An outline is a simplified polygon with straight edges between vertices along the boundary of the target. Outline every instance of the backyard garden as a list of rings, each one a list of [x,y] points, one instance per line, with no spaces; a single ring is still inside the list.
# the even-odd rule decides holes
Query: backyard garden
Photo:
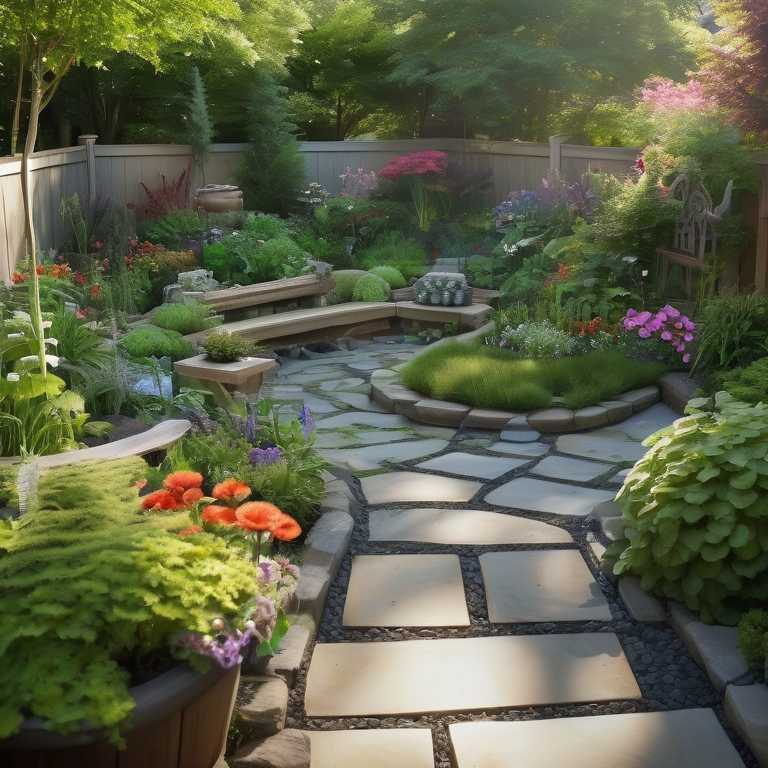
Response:
[[[220,134],[243,138],[195,67],[182,108],[191,164],[175,176],[143,177],[136,185],[140,207],[89,189],[57,198],[57,242],[38,242],[30,170],[41,115],[67,72],[105,75],[90,35],[99,14],[48,39],[29,30],[62,22],[0,3],[15,21],[0,51],[21,49],[17,104],[29,79],[29,129],[18,172],[25,244],[0,291],[0,759],[10,766],[273,766],[311,766],[329,768],[361,763],[466,768],[496,759],[476,723],[510,725],[665,716],[639,742],[670,744],[688,727],[712,740],[683,746],[678,766],[693,768],[709,749],[713,768],[768,765],[768,295],[757,289],[766,269],[762,175],[768,109],[739,102],[704,53],[701,72],[680,85],[649,66],[623,103],[608,97],[581,115],[560,102],[500,116],[476,106],[477,141],[492,140],[506,119],[530,139],[563,124],[585,142],[602,136],[639,147],[634,165],[620,172],[550,168],[545,177],[498,200],[494,171],[468,152],[433,149],[426,137],[415,152],[388,151],[375,168],[347,167],[324,184],[308,176],[294,127],[324,136],[331,129],[320,81],[306,89],[308,73],[354,29],[369,36],[370,57],[389,50],[389,81],[416,88],[412,31],[430,19],[442,30],[451,3],[432,0],[423,17],[407,17],[400,42],[372,34],[372,19],[393,21],[395,10],[273,8],[256,2],[272,44],[246,47],[250,28],[226,38],[233,63],[250,50],[255,70],[250,129],[226,204],[193,202],[193,181],[205,177],[218,114]],[[103,45],[147,65],[173,61],[158,82],[178,79],[181,44],[208,48],[244,4],[187,1],[152,11],[158,30],[145,41],[125,45],[125,31],[142,20],[131,10],[110,19]],[[391,94],[376,109],[350,69],[349,91],[334,90],[336,139],[382,122],[387,139],[415,119]],[[538,735],[520,730],[525,746],[565,766],[576,735]],[[476,96],[452,93],[442,53],[433,53],[435,111]],[[750,0],[718,3],[737,41],[752,14],[768,21]],[[331,733],[408,733],[414,742],[335,742]],[[458,673],[442,688],[447,668],[460,667],[467,645],[475,642],[478,685]],[[307,51],[277,56],[282,26],[303,29]],[[683,5],[659,2],[682,53]],[[140,108],[132,108],[130,135],[158,138]],[[212,63],[201,56],[203,71],[242,83],[234,64]],[[284,700],[271,715],[265,691],[277,683]],[[537,666],[543,669],[520,684],[507,670]],[[574,679],[574,690],[555,692],[557,679]],[[764,57],[765,40],[747,56]]]

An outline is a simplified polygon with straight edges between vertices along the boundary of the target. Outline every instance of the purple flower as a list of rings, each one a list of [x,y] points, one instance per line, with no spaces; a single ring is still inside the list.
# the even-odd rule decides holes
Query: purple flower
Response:
[[[695,324],[686,318],[682,319],[683,326],[685,330],[691,332],[695,330]]]
[[[678,330],[680,330],[684,327],[683,326],[681,322],[677,322],[674,324],[674,328]]]
[[[632,330],[636,328],[637,324],[634,320],[630,319],[624,319],[623,323],[626,330]]]
[[[661,309],[670,319],[675,319],[680,317],[680,311],[668,304]]]
[[[690,361],[691,357],[692,356],[688,353],[684,354],[684,355],[682,359],[684,363],[688,363]]]
[[[651,332],[648,328],[644,327],[640,327],[638,330],[638,335],[642,338],[646,339],[650,337],[651,336]]]
[[[659,321],[661,323],[665,322],[668,318],[666,314],[662,311],[664,310],[660,310],[656,313],[655,318],[655,320]]]
[[[680,343],[676,348],[676,351],[679,352],[684,352],[685,350],[685,345],[684,343]]]
[[[664,341],[672,341],[673,337],[673,334],[668,330],[663,330],[661,334],[661,339]]]
[[[626,316],[627,318],[634,317],[638,314],[636,310],[630,308],[630,309],[627,310]]]
[[[693,336],[691,333],[687,333],[683,335],[683,339],[685,342],[689,342],[693,341]]]
[[[303,404],[298,417],[298,419],[301,425],[303,435],[305,440],[307,440],[314,429],[314,422],[309,407]]]
[[[651,312],[647,311],[642,311],[644,312],[639,313],[636,318],[637,322],[641,324],[645,324],[649,320],[650,320],[652,316]]]
[[[261,561],[257,567],[257,579],[259,583],[264,584],[276,583],[280,580],[281,576],[279,568],[274,563],[267,561]]]
[[[282,454],[281,449],[276,445],[271,447],[256,447],[249,452],[249,460],[253,466],[265,466],[270,465],[282,460]]]
[[[646,328],[653,333],[661,329],[662,325],[662,321],[657,318],[653,318],[646,323]]]

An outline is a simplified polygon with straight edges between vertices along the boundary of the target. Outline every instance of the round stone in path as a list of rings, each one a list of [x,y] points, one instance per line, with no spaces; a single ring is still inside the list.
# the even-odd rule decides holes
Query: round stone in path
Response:
[[[381,541],[425,542],[452,545],[494,545],[515,544],[568,543],[573,541],[570,535],[559,527],[521,517],[501,513],[467,509],[388,509],[372,510],[369,514],[370,541]]]
[[[510,430],[505,430],[500,433],[500,440],[507,442],[521,443],[536,442],[541,436],[539,432],[534,430],[524,430],[508,429]]]
[[[382,504],[402,502],[452,502],[459,503],[469,501],[483,486],[479,482],[443,477],[428,474],[405,472],[394,472],[376,475],[361,479],[362,490],[369,504]]]

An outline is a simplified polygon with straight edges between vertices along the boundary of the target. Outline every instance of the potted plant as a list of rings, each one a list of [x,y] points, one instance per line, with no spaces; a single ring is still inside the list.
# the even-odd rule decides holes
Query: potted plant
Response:
[[[269,641],[283,602],[295,586],[298,570],[283,561],[265,561],[257,568],[250,555],[254,535],[262,548],[270,537],[298,535],[298,526],[273,506],[257,501],[258,521],[248,517],[255,509],[234,509],[235,518],[252,522],[226,527],[202,519],[204,507],[246,498],[251,490],[238,486],[236,496],[214,487],[221,499],[204,497],[201,476],[197,472],[176,472],[164,479],[163,488],[138,500],[138,489],[149,468],[136,457],[103,463],[87,462],[45,470],[38,485],[36,501],[18,521],[4,520],[0,532],[0,651],[4,660],[0,674],[0,748],[11,763],[47,767],[75,758],[79,766],[152,764],[162,754],[163,765],[211,768],[222,753],[243,650],[251,641]]]

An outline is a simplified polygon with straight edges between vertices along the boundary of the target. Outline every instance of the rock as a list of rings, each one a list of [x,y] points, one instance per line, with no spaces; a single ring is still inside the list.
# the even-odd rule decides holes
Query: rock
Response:
[[[728,686],[725,693],[725,714],[734,729],[747,745],[763,768],[768,768],[768,686],[761,684],[754,684],[741,686],[733,685]]]
[[[666,615],[661,603],[653,596],[645,592],[640,585],[640,581],[636,576],[626,575],[619,580],[619,593],[631,617],[636,621],[646,623],[666,623]]]
[[[274,735],[283,729],[285,724],[288,700],[288,689],[286,683],[282,678],[274,677],[259,677],[251,682],[258,682],[258,687],[249,701],[239,708],[240,715],[247,724],[247,729],[251,739],[263,738]]]
[[[178,274],[178,283],[182,285],[185,292],[194,292],[218,290],[222,285],[213,277],[213,273],[207,270],[201,269],[184,272]]]
[[[563,408],[550,408],[532,412],[528,416],[527,420],[530,427],[539,431],[547,433],[552,432],[566,432],[575,429],[574,413],[569,409]]]
[[[592,515],[602,518],[622,517],[622,505],[614,500],[608,501],[599,503],[592,509]]]
[[[685,373],[678,372],[676,373],[667,373],[659,379],[663,401],[679,414],[684,414],[684,410],[689,400],[693,397],[694,393],[700,386],[701,382],[695,379],[691,378]]]
[[[601,426],[607,424],[609,420],[607,409],[600,406],[589,406],[577,410],[574,414],[574,422],[577,429],[586,429]]]
[[[418,421],[429,424],[435,424],[445,426],[459,426],[470,411],[470,407],[454,403],[431,399],[422,399],[415,403],[415,409],[418,416]]]
[[[273,736],[248,743],[241,748],[228,760],[230,768],[310,768],[311,749],[310,740],[306,734],[297,730],[287,729]]]
[[[307,536],[303,561],[308,566],[315,565],[329,568],[330,579],[333,579],[350,543],[354,522],[351,516],[340,511],[326,511],[314,525]],[[340,496],[345,502],[349,503],[345,496]]]
[[[600,559],[599,567],[601,571],[611,583],[615,583],[618,578],[613,569],[617,562],[616,558],[607,557],[603,555]]]
[[[510,412],[478,408],[474,408],[469,412],[462,425],[467,428],[502,429],[516,416]]]
[[[615,399],[621,401],[631,403],[633,408],[633,414],[646,409],[660,400],[659,387],[652,385],[651,386],[635,390],[630,391],[616,397]]]
[[[602,518],[602,528],[606,536],[612,541],[616,541],[625,538],[625,530],[622,518],[618,517],[614,517],[610,518]]]
[[[301,665],[305,651],[311,639],[310,630],[305,626],[298,624],[292,624],[283,638],[278,652],[269,662],[266,669],[266,674],[277,675],[285,680],[288,687],[292,687],[297,673]]]
[[[632,403],[616,400],[602,401],[599,405],[607,410],[608,424],[614,424],[620,422],[630,417],[633,414]]]

